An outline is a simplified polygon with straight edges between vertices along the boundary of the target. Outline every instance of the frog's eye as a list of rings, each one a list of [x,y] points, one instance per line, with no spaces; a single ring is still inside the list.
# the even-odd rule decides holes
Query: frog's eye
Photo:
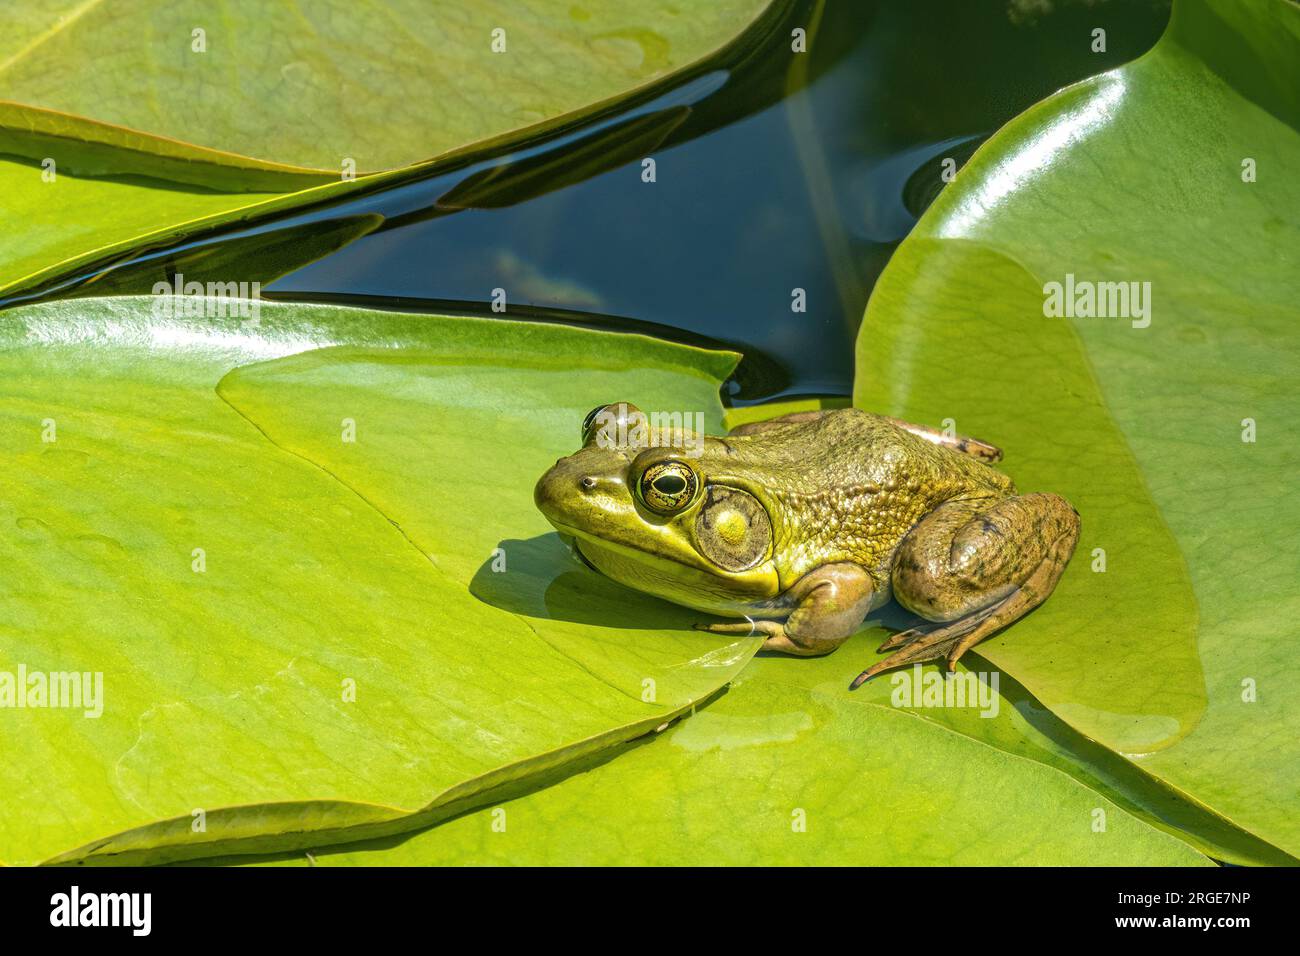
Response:
[[[646,432],[647,417],[635,406],[628,403],[618,403],[599,406],[591,410],[584,419],[582,427],[582,442],[584,447],[594,444],[601,448],[646,447],[648,443]]]
[[[594,408],[587,414],[582,424],[581,432],[584,446],[588,443],[597,424],[597,419],[600,414],[608,406],[602,405]]]
[[[639,482],[640,497],[649,509],[661,514],[672,514],[683,509],[694,499],[698,485],[695,473],[687,463],[676,461],[668,461],[653,465],[646,469]]]

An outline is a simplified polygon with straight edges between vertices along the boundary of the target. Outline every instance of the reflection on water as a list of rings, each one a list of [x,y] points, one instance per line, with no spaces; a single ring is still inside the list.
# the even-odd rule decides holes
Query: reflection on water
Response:
[[[735,403],[799,394],[845,395],[851,391],[854,338],[870,289],[897,244],[943,185],[944,159],[958,166],[1000,124],[1059,87],[1125,62],[1153,45],[1168,17],[1168,3],[1158,0],[1097,6],[1079,1],[936,0],[828,2],[798,0],[770,35],[746,38],[720,63],[690,74],[656,97],[498,156],[247,230],[225,233],[153,253],[42,292],[45,296],[147,291],[160,272],[205,280],[204,266],[229,273],[266,268],[263,234],[276,233],[271,245],[298,253],[278,257],[264,295],[489,315],[493,289],[506,289],[510,317],[634,328],[697,343],[732,345],[747,355],[727,394]],[[790,52],[792,26],[809,27],[809,53]],[[1107,51],[1092,52],[1093,30],[1106,29]],[[646,181],[645,158],[655,160],[653,182]],[[217,241],[228,247],[219,257],[208,254]]]

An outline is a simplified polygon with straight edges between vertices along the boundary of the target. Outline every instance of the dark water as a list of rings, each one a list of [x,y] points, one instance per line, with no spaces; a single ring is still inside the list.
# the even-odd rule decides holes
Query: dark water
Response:
[[[506,289],[509,317],[645,330],[682,341],[731,345],[747,356],[728,390],[735,403],[793,395],[843,395],[851,391],[854,337],[871,288],[899,241],[942,187],[941,161],[950,156],[960,165],[1001,124],[1059,87],[1121,64],[1153,46],[1169,17],[1169,3],[1149,0],[883,0],[800,1],[774,33],[735,47],[720,69],[688,75],[666,92],[541,141],[419,181],[315,209],[249,230],[212,236],[123,262],[44,293],[44,297],[147,290],[159,276],[182,271],[188,279],[260,278],[266,297],[354,302],[371,306],[491,315],[492,289]],[[808,54],[790,54],[790,29],[815,23]],[[1095,28],[1106,30],[1107,52],[1091,52]],[[641,181],[644,157],[655,159],[655,183]],[[806,312],[791,311],[795,288],[805,290]]]

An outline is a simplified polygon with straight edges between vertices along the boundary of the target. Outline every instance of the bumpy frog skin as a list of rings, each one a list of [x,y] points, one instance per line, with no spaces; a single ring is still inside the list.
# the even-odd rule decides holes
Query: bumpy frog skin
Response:
[[[745,621],[696,625],[717,633],[762,633],[765,649],[805,656],[828,654],[860,628],[869,612],[892,598],[933,625],[893,634],[879,649],[894,652],[855,678],[851,690],[886,668],[945,657],[950,671],[966,650],[1032,610],[1049,596],[1074,551],[1080,517],[1066,500],[1054,494],[1019,494],[1008,477],[988,466],[1002,455],[994,446],[855,409],[804,412],[735,428],[726,437],[684,440],[681,432],[654,433],[637,407],[621,403],[594,409],[584,425],[584,446],[543,474],[535,489],[535,504],[589,565],[627,586],[711,614]]]

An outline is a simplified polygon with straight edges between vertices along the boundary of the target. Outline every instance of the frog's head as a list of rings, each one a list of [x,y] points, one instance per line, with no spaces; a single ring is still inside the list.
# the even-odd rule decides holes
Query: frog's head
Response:
[[[695,443],[679,441],[672,433],[654,435],[642,411],[626,403],[597,407],[587,417],[583,426],[583,447],[559,461],[537,481],[535,504],[587,563],[622,584],[707,612],[734,613],[743,605],[775,596],[779,588],[773,562],[773,523],[760,498],[722,477],[712,466],[718,460],[713,439]]]

